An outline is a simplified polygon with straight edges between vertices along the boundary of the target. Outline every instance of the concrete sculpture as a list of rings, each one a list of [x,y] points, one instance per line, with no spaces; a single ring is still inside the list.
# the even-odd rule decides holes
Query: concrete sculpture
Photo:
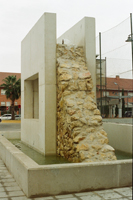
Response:
[[[44,13],[22,42],[22,109],[21,140],[28,145],[45,155],[56,154],[63,156],[74,162],[84,162],[108,160],[112,160],[116,159],[113,148],[106,144],[108,143],[107,135],[102,128],[102,119],[96,105],[95,100],[96,82],[95,78],[96,73],[95,58],[95,19],[85,17],[73,27],[60,37],[57,41],[59,43],[68,40],[72,43],[77,46],[75,49],[65,45],[56,45],[56,14]],[[62,123],[66,123],[63,126],[61,125]],[[56,67],[57,69],[57,77],[56,74]],[[56,98],[56,91],[57,93],[57,101]]]

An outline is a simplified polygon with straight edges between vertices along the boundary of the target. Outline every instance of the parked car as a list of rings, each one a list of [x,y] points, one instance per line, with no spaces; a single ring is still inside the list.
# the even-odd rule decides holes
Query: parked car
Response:
[[[125,117],[132,117],[132,111],[126,111],[125,113]]]
[[[1,116],[0,117],[1,121],[4,120],[11,120],[12,116],[11,114],[5,114]]]
[[[15,120],[21,120],[21,115],[15,115]]]

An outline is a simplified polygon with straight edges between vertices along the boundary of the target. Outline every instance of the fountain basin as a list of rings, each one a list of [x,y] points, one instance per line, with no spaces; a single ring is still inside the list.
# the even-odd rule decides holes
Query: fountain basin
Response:
[[[119,187],[132,186],[132,159],[124,160],[103,162],[85,163],[74,163],[46,165],[39,165],[27,156],[17,148],[9,141],[4,137],[0,135],[0,155],[5,164],[14,177],[17,182],[26,195],[27,197],[40,196],[45,196],[70,193],[75,192],[80,192],[93,190],[115,188]]]

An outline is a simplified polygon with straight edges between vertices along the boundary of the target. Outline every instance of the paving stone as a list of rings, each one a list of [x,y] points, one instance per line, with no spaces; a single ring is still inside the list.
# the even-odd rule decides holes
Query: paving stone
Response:
[[[26,197],[12,197],[11,200],[33,200]],[[3,198],[3,200],[4,200],[4,199]]]
[[[71,198],[64,198],[61,200],[79,200],[75,197]],[[58,199],[60,199],[59,197]]]
[[[1,187],[0,188],[0,192],[4,192],[5,190],[5,188]]]
[[[7,174],[0,176],[1,179],[13,178],[13,176],[11,175],[5,175]]]
[[[8,194],[10,197],[21,196],[25,196],[25,194],[21,191],[10,191],[12,192],[8,192]]]
[[[113,189],[106,189],[104,190],[97,190],[93,192],[99,194],[106,193],[114,192]]]
[[[0,167],[0,170],[6,170],[6,167],[2,166],[4,167]]]
[[[14,182],[16,181],[12,178],[7,178],[9,179],[4,179],[0,180],[0,184],[1,183]]]
[[[9,195],[5,192],[0,192],[0,198],[8,197]]]
[[[0,173],[2,173],[4,171],[8,172],[8,173],[10,172],[6,169],[8,168],[3,168],[5,169],[0,169]]]
[[[86,196],[81,196],[79,197],[83,200],[100,200],[104,199],[95,194],[89,193],[91,194],[89,194]]]
[[[18,186],[14,186],[10,187],[5,187],[5,190],[9,192],[10,191],[21,191],[20,187]]]
[[[18,186],[16,182],[10,182],[2,184],[0,182],[0,187],[4,187],[3,186],[5,187]]]
[[[69,195],[60,195],[54,196],[59,199],[67,198],[71,198],[75,197],[71,194],[67,194]]]
[[[84,192],[80,193],[75,193],[75,195],[80,197],[81,196],[85,196],[95,194],[92,192]]]
[[[122,198],[122,195],[119,194],[112,191],[110,192],[101,193],[98,195],[105,199],[115,199],[116,200],[118,198]]]
[[[117,200],[129,200],[129,198],[116,198],[118,199],[114,199]]]
[[[55,198],[51,197],[40,197],[42,198],[37,197],[39,198],[34,198],[34,200],[53,200]]]
[[[128,197],[132,196],[132,192],[131,188],[127,187],[123,188],[118,188],[113,190],[117,192],[118,192],[118,193],[127,197],[130,196]]]

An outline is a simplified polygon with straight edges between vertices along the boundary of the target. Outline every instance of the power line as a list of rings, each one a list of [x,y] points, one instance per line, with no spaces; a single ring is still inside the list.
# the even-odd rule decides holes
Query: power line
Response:
[[[126,73],[132,71],[132,70],[133,69],[129,70],[119,73],[117,73],[118,75]],[[115,74],[111,75],[109,76],[112,76],[117,75]]]
[[[123,45],[112,50],[108,52],[103,53],[102,55],[112,52],[125,46],[129,44],[127,43]]]
[[[102,34],[107,32],[115,28],[126,21],[127,20],[131,18],[129,17],[127,18],[115,26],[103,32],[102,33]],[[96,36],[96,38],[100,37],[98,36],[100,35]]]

